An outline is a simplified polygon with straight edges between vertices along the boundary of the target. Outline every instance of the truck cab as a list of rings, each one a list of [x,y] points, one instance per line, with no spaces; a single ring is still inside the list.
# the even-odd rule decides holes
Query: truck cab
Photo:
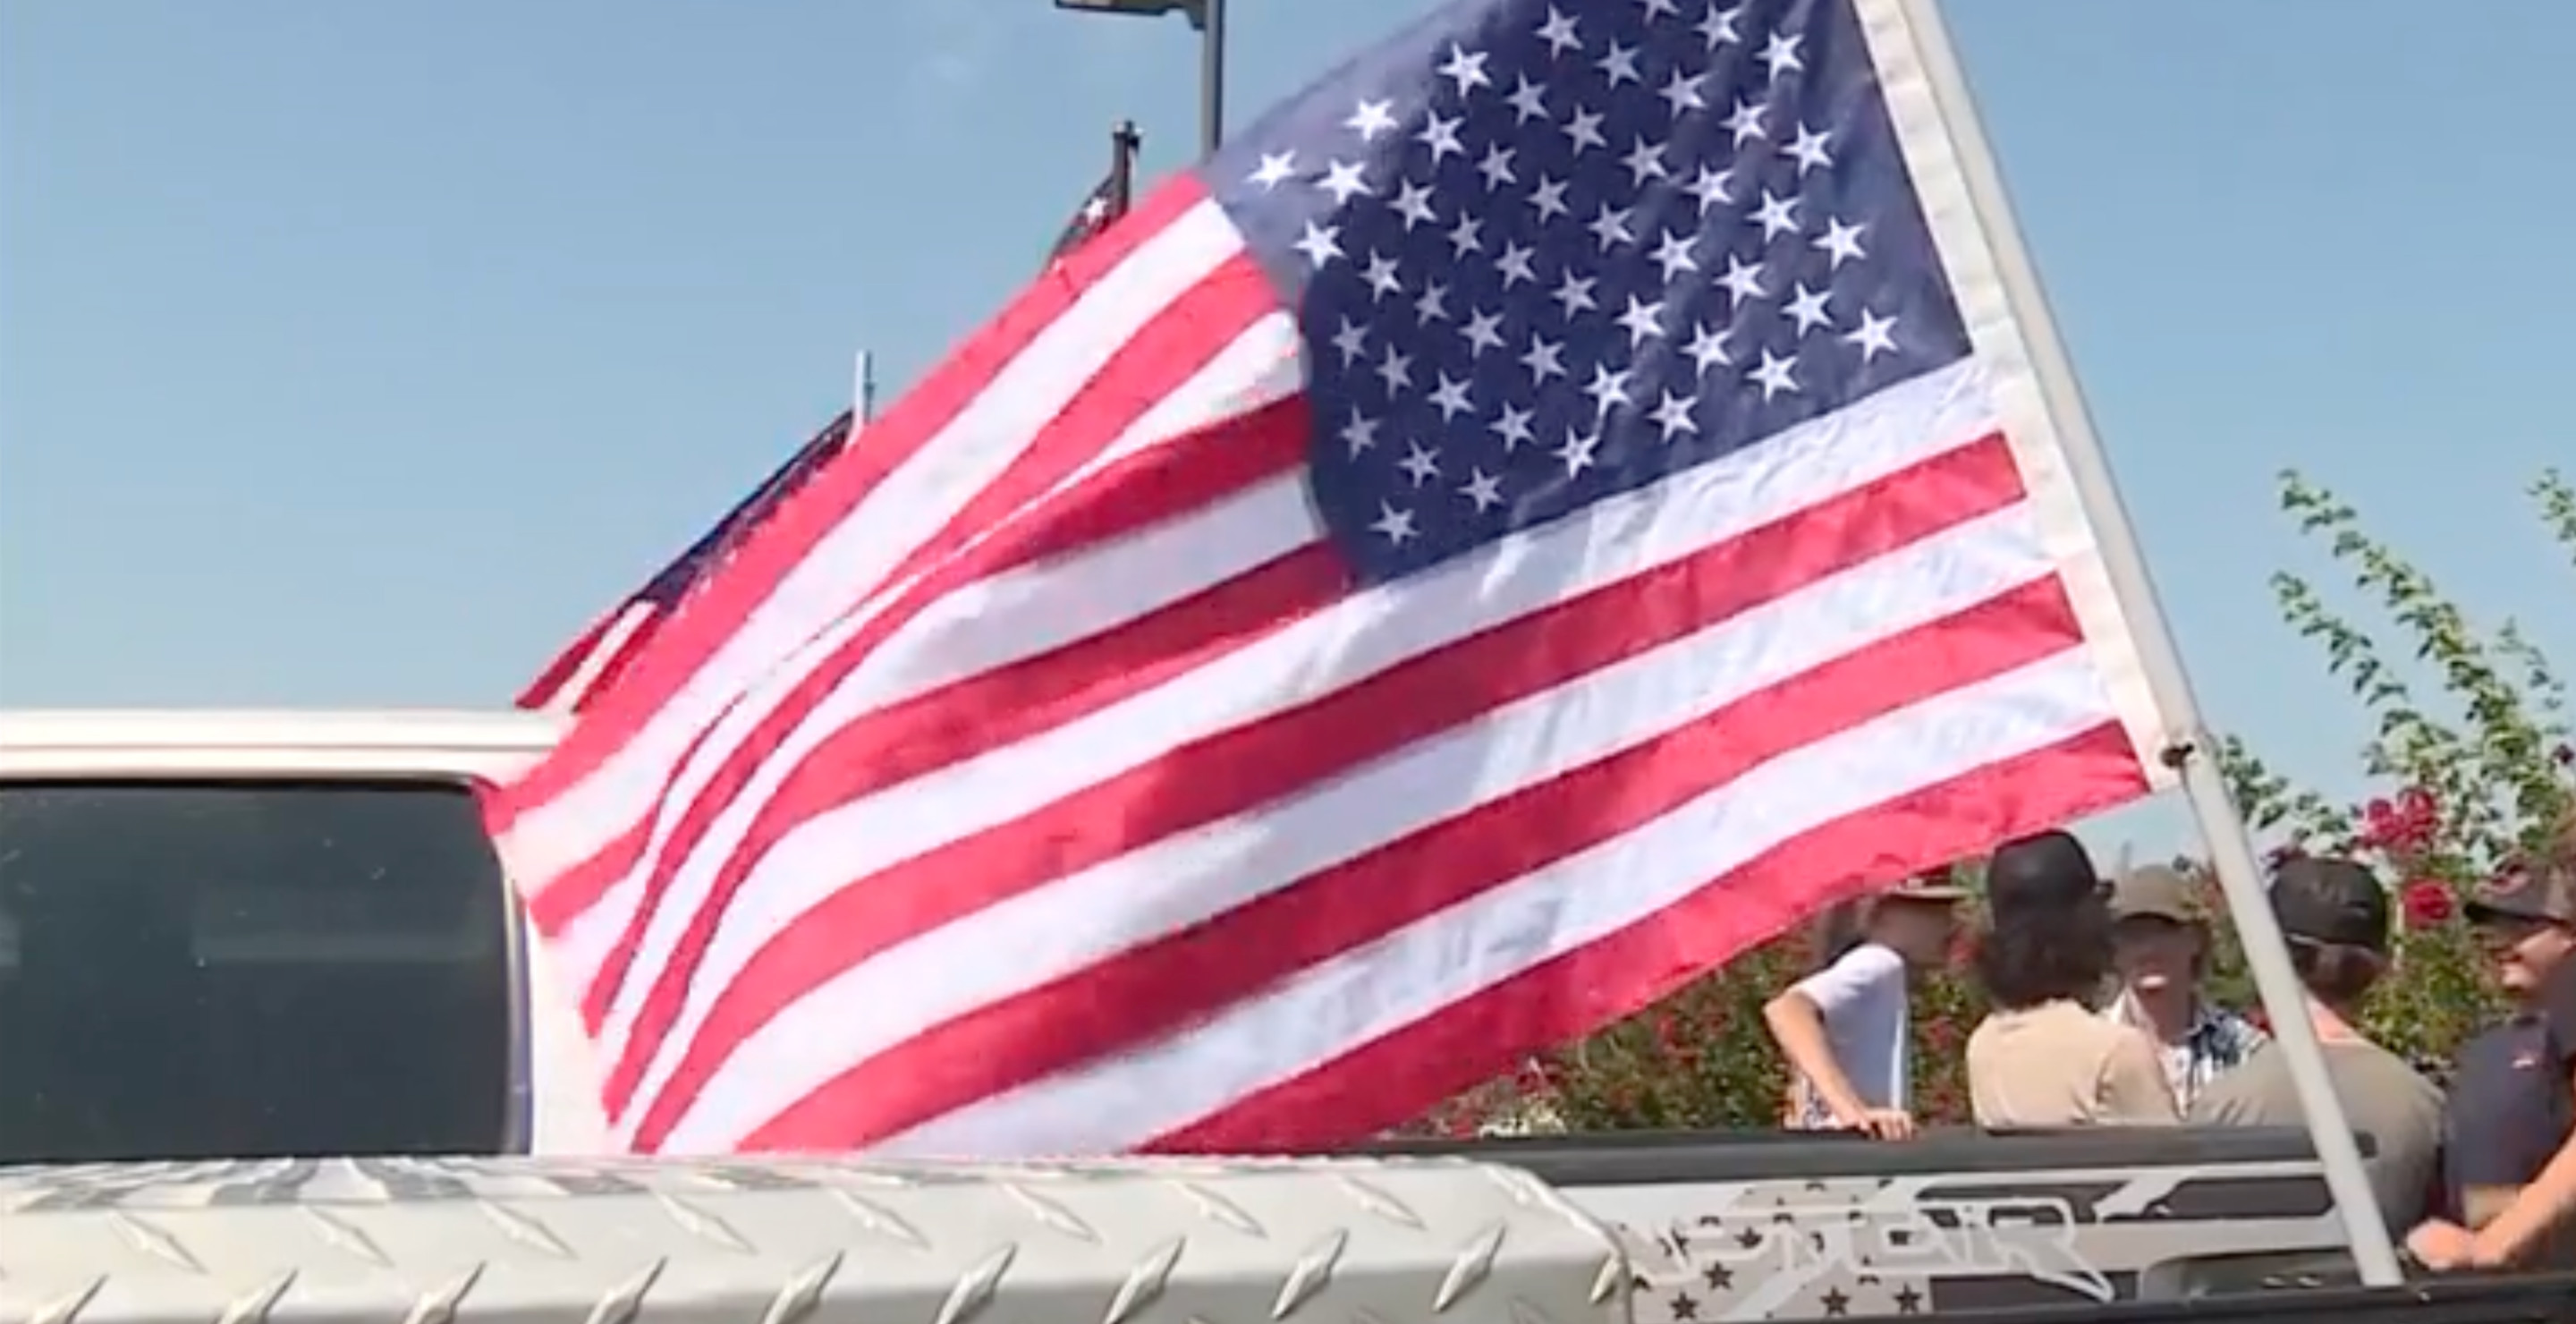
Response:
[[[604,1140],[583,1035],[525,931],[481,816],[475,786],[510,775],[542,756],[560,734],[557,718],[514,712],[56,712],[0,713],[0,1065],[0,1164],[289,1155],[598,1152]]]

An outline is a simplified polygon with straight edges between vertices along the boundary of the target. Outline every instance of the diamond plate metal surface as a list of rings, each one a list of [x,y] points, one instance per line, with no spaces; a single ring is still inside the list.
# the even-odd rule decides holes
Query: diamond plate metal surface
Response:
[[[326,1319],[408,1324],[783,1324],[864,1319],[949,1324],[1251,1324],[1308,1320],[1498,1324],[1625,1324],[1632,1271],[1613,1236],[1541,1182],[1511,1169],[1447,1160],[1138,1163],[989,1167],[786,1162],[345,1159],[0,1170],[0,1324],[264,1324]]]

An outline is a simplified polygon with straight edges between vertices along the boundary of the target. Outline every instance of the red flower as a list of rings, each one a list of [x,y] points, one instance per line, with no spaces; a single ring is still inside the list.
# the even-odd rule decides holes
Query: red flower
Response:
[[[2391,802],[2383,798],[2374,798],[2363,805],[2360,844],[2371,846],[2380,845],[2396,833],[2397,813]]]
[[[2454,914],[2455,902],[2452,892],[2445,884],[2432,880],[2416,880],[2405,885],[2400,893],[2401,907],[2408,928],[2419,930],[2435,927],[2448,922]]]
[[[2354,843],[2356,847],[2381,851],[2401,856],[2417,853],[2429,845],[2440,829],[2440,812],[2437,800],[2422,787],[2407,787],[2394,800],[2374,799],[2363,805],[2361,826]]]

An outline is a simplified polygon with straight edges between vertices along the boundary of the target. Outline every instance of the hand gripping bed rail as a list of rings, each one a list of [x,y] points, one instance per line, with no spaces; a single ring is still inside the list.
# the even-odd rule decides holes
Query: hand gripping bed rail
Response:
[[[0,1170],[0,1324],[858,1324],[1252,1324],[1257,1321],[1345,1324],[1626,1324],[1630,1271],[1615,1238],[1535,1178],[1508,1168],[1451,1160],[1100,1163],[1003,1166],[884,1165],[840,1162],[331,1159]]]

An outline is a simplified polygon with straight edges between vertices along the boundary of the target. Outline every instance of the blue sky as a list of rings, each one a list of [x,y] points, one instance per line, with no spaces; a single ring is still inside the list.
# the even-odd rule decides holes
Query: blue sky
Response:
[[[1171,170],[1194,146],[1195,46],[1183,23],[1068,16],[1040,0],[875,0],[863,5],[720,5],[708,0],[417,5],[122,0],[0,7],[0,703],[29,704],[499,704],[588,618],[685,543],[847,397],[851,353],[870,347],[896,390],[1009,295],[1106,162],[1108,125],[1125,115],[1145,126],[1149,174]],[[2300,774],[2345,789],[2359,715],[2272,612],[2266,574],[2308,561],[2273,508],[2273,472],[2293,465],[2339,488],[2484,617],[2517,612],[2576,665],[2571,579],[2519,494],[2546,463],[2576,464],[2576,431],[2560,413],[2576,255],[2547,232],[2576,206],[2562,139],[2576,112],[2561,53],[2576,46],[2576,7],[2487,4],[2475,23],[2426,26],[2420,3],[1950,0],[1949,20],[2205,707]],[[1423,0],[1235,0],[1234,109],[1246,115],[1400,20]],[[2162,845],[2180,822],[2170,810],[2124,815],[2107,830]]]

